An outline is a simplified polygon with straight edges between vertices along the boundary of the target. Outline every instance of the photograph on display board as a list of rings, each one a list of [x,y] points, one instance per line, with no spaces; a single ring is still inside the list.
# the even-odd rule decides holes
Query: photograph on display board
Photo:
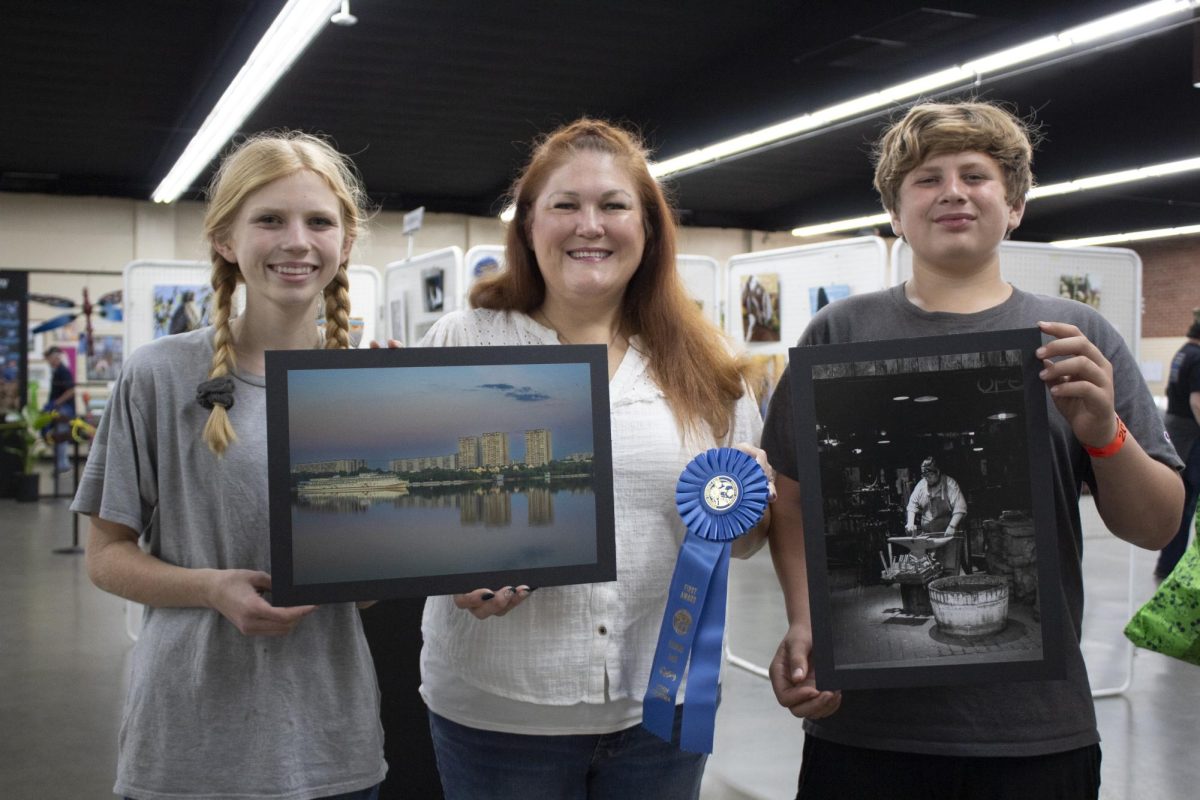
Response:
[[[402,291],[398,293],[398,298],[393,300],[389,303],[390,321],[390,337],[405,343],[408,341],[407,312],[407,300],[406,293]]]
[[[103,382],[115,380],[119,372],[123,357],[123,337],[119,335],[95,336],[92,354],[86,358],[86,380],[92,382]]]
[[[1056,533],[1052,507],[1046,395],[1034,352],[1042,343],[1038,329],[796,348],[789,351],[818,688],[839,689],[927,686],[1062,677],[1064,611],[1058,577]]]
[[[479,256],[470,267],[472,278],[477,280],[500,271],[501,264],[497,257],[489,254]]]
[[[20,368],[22,347],[26,344],[24,334],[21,330],[20,300],[0,300],[0,419],[3,413],[19,410],[22,405],[20,382]]]
[[[365,320],[360,317],[352,317],[348,319],[349,328],[348,335],[350,348],[358,348],[361,344],[365,330]]]
[[[445,297],[444,276],[444,270],[438,267],[422,270],[423,304],[425,312],[439,312],[443,310]]]
[[[189,332],[209,324],[212,299],[212,286],[200,284],[186,285],[154,285],[153,290],[153,339],[169,335]]]
[[[544,586],[614,580],[615,558],[606,347],[586,346],[386,349],[343,351],[272,351],[267,354],[268,441],[274,602],[286,605],[467,592],[482,586],[528,585]]]
[[[821,309],[833,302],[850,296],[850,285],[836,284],[818,287],[810,287],[809,291],[810,307],[810,313],[815,314]]]
[[[1101,289],[1099,277],[1087,274],[1075,274],[1071,275],[1060,275],[1059,282],[1059,296],[1068,299],[1072,299],[1086,304],[1098,310],[1101,304]]]
[[[741,280],[741,304],[743,337],[746,342],[779,342],[781,337],[779,274],[744,275]]]

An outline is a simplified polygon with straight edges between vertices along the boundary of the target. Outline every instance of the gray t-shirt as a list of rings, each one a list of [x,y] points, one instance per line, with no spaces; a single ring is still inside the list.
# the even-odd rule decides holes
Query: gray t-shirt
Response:
[[[377,682],[358,612],[352,603],[319,607],[285,637],[247,637],[217,612],[206,608],[146,608],[141,634],[133,652],[132,673],[120,735],[116,793],[144,800],[167,800],[238,797],[301,800],[351,792],[379,783],[386,774]],[[231,418],[238,439],[218,461],[200,438],[209,413],[195,401],[197,384],[206,379],[212,356],[212,327],[159,339],[136,350],[124,364],[97,433],[72,509],[139,530],[150,552],[167,563],[190,568],[234,568],[270,571],[264,379],[238,374]]]
[[[1097,493],[1089,457],[1047,395],[1052,459],[1053,493],[1063,590],[1070,624],[1064,627],[1067,675],[1065,680],[897,690],[845,690],[840,710],[826,719],[805,722],[806,732],[845,745],[917,753],[968,756],[1034,756],[1079,748],[1099,741],[1089,683],[1079,644],[1083,608],[1082,529],[1077,499],[1084,481]],[[887,290],[846,298],[821,309],[801,336],[800,345],[869,341],[1033,327],[1039,320],[1076,324],[1113,365],[1116,409],[1137,441],[1152,457],[1177,469],[1182,466],[1165,436],[1157,410],[1130,351],[1114,328],[1098,313],[1080,302],[1030,294],[1016,289],[1004,303],[978,313],[962,314],[924,311],[908,301],[901,285]],[[770,403],[762,443],[772,465],[782,474],[798,479],[790,395],[790,376],[786,371]]]

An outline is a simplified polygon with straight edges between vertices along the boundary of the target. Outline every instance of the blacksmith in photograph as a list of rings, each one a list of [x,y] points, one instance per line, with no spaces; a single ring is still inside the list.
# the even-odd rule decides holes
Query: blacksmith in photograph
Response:
[[[939,533],[947,537],[956,537],[958,529],[967,513],[967,503],[958,482],[953,478],[942,474],[933,456],[927,456],[921,464],[921,479],[909,497],[905,530],[910,535],[921,535],[927,538],[930,534]],[[953,575],[957,573],[961,554],[958,538],[939,547],[944,574]]]

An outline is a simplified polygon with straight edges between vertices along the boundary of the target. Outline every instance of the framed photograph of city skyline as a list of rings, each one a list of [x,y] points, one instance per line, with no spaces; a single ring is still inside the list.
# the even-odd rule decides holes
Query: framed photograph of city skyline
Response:
[[[603,345],[269,351],[266,358],[268,459],[273,604],[290,605],[438,595],[525,584],[534,587],[615,580],[615,556],[607,356]]]
[[[793,348],[788,351],[817,686],[822,689],[898,688],[1061,678],[1065,673],[1066,614],[1059,582],[1059,553],[1052,489],[1049,421],[1048,398],[1035,352],[1043,340],[1038,328]]]

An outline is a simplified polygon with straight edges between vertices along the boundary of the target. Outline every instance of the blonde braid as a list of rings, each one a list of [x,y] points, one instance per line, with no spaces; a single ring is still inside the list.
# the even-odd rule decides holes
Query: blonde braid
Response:
[[[209,375],[210,379],[228,375],[237,366],[230,321],[232,306],[232,297],[237,285],[238,271],[236,266],[215,255],[212,282],[214,293],[213,311],[214,339],[214,352]],[[238,439],[230,422],[226,408],[214,403],[203,432],[203,439],[214,454],[221,456],[230,444]]]
[[[349,332],[349,322],[350,302],[348,273],[346,264],[341,264],[333,280],[324,288],[325,308],[325,349],[345,349],[350,347]]]

